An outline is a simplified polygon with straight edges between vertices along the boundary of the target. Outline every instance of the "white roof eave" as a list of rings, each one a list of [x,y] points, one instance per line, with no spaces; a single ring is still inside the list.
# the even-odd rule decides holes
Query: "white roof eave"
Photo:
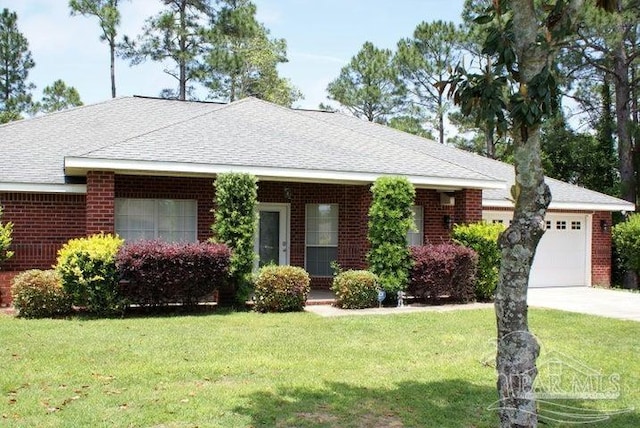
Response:
[[[635,211],[635,205],[630,203],[624,204],[607,203],[571,202],[556,202],[552,201],[548,209],[553,210],[564,210],[587,211],[604,211],[617,212],[622,211],[631,212]],[[483,199],[482,203],[483,209],[488,210],[492,208],[514,208],[514,203],[510,200],[506,199],[502,200],[497,200]]]
[[[160,174],[173,175],[204,176],[230,172],[243,172],[255,175],[258,179],[278,181],[293,181],[327,183],[358,184],[371,183],[384,174],[363,172],[334,171],[290,168],[264,167],[236,165],[204,164],[173,162],[104,159],[77,157],[64,157],[65,175],[85,175],[87,171],[112,171],[120,173],[143,175]],[[473,179],[427,176],[403,175],[417,187],[432,187],[446,189],[470,188],[477,189],[504,189],[507,185],[501,181],[490,179]]]

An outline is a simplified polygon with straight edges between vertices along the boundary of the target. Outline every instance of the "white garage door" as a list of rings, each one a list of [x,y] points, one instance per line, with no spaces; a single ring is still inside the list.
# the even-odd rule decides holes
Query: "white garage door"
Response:
[[[547,229],[540,242],[535,256],[530,279],[530,287],[585,286],[590,285],[590,251],[589,232],[591,219],[590,215],[578,214],[548,214],[546,218],[546,225]],[[483,216],[484,220],[490,222],[501,222],[508,225],[512,217],[512,212],[496,212],[484,211]]]

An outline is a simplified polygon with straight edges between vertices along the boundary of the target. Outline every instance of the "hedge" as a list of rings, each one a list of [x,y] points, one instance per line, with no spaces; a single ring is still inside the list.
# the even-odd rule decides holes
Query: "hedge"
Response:
[[[451,244],[437,244],[410,248],[414,264],[411,270],[408,292],[418,298],[423,298],[430,302],[435,303],[442,298],[447,297],[454,301],[467,302],[474,300],[474,285],[478,258],[476,253],[472,250],[462,246]]]
[[[334,278],[331,290],[335,293],[336,299],[336,306],[346,309],[356,309],[367,308],[376,306],[379,288],[376,274],[365,270],[349,270],[341,272]]]
[[[255,304],[254,309],[259,312],[283,312],[300,311],[304,309],[310,288],[310,279],[308,274],[303,268],[285,265],[281,266],[269,265],[263,267],[259,270],[255,284]]]
[[[136,304],[144,306],[156,306],[177,303],[192,305],[200,302],[211,296],[214,291],[227,279],[231,254],[227,245],[208,243],[168,243],[160,241],[139,241],[124,245],[117,256],[117,268],[122,280],[119,287],[120,295],[130,304]]]

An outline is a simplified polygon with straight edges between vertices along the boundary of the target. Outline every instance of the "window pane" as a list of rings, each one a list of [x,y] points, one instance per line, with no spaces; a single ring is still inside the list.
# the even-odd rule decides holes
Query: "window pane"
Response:
[[[309,204],[306,208],[306,243],[307,247],[306,256],[306,267],[311,276],[331,276],[332,274],[330,263],[337,259],[338,231],[338,205],[332,204]]]
[[[333,272],[331,268],[331,262],[337,260],[337,247],[307,247],[306,260],[306,269],[311,276],[332,276]]]
[[[423,245],[423,223],[423,206],[413,206],[412,209],[414,217],[414,226],[416,230],[410,230],[407,235],[407,239],[408,245],[413,246],[419,246]]]
[[[192,200],[146,199],[126,199],[118,198],[115,202],[115,227],[118,234],[126,240],[149,239],[159,239],[171,242],[191,242],[196,241],[197,209],[197,202]]]

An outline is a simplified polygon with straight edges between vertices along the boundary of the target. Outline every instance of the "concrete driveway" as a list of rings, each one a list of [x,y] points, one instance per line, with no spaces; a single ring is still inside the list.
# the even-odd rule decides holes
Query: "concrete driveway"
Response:
[[[640,321],[640,294],[621,290],[584,287],[557,287],[553,288],[529,288],[528,293],[528,304],[532,307],[541,307],[588,314],[627,320]]]

